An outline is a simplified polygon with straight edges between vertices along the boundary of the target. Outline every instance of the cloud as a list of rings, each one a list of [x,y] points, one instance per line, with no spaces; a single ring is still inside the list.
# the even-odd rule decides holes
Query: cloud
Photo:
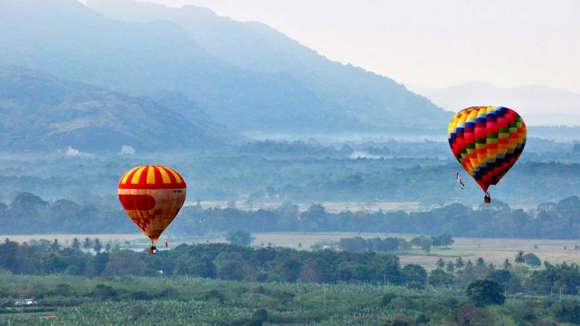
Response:
[[[136,154],[136,153],[135,149],[131,146],[127,145],[123,145],[120,150],[119,155],[132,155]]]
[[[64,150],[58,150],[58,152],[63,154],[64,156],[69,157],[88,158],[92,158],[96,157],[92,154],[83,152],[71,146],[69,146]]]

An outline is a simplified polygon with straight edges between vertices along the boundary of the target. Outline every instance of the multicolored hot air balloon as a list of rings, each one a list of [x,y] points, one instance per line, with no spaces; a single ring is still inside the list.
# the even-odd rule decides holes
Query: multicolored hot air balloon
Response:
[[[489,185],[496,185],[517,161],[524,149],[527,135],[526,125],[521,117],[513,110],[505,107],[487,106],[466,108],[458,113],[451,121],[448,128],[449,143],[453,153],[466,172],[473,177],[485,193],[485,202],[489,203],[491,198],[488,192]]]
[[[177,172],[170,168],[158,165],[146,165],[133,168],[121,177],[118,187],[118,197],[127,214],[136,225],[150,238],[152,245],[150,249],[150,253],[155,253],[157,241],[162,233],[173,220],[179,212],[184,203],[186,196],[186,184],[182,176]]]

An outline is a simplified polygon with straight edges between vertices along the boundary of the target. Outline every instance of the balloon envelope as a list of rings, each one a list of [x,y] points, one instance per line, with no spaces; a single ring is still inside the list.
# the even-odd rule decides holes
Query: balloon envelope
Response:
[[[185,201],[186,195],[186,184],[182,176],[177,172],[170,168],[158,165],[146,165],[133,168],[122,176],[119,182],[118,189],[118,197],[127,214],[131,219],[151,240],[154,245],[161,234],[173,220],[179,212]]]
[[[513,110],[505,107],[489,106],[468,107],[458,113],[451,121],[448,128],[449,142],[452,152],[468,174],[472,176],[486,193],[490,185],[496,185],[517,161],[524,149],[527,135],[527,128],[522,118]]]

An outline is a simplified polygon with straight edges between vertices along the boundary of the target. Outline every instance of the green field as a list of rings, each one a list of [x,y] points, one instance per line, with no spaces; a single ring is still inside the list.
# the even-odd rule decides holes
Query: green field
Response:
[[[3,307],[0,311],[0,325],[7,325],[297,325],[507,325],[573,325],[565,321],[573,317],[561,315],[562,304],[575,304],[576,297],[556,298],[512,297],[502,306],[492,306],[485,308],[477,308],[469,304],[462,291],[428,288],[420,290],[394,286],[333,284],[335,285],[236,282],[211,280],[195,278],[156,278],[134,277],[88,278],[55,275],[51,276],[18,276],[5,274],[0,276],[0,290]],[[12,301],[24,295],[37,297],[38,305],[32,308],[20,308],[19,312],[10,307]],[[97,291],[99,286],[109,291]]]

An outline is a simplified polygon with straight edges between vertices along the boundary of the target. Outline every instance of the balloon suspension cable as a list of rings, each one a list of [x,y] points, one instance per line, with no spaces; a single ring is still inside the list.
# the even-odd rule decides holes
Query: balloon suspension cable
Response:
[[[490,204],[491,202],[491,197],[489,193],[490,192],[486,192],[484,198],[484,203],[486,204]]]

